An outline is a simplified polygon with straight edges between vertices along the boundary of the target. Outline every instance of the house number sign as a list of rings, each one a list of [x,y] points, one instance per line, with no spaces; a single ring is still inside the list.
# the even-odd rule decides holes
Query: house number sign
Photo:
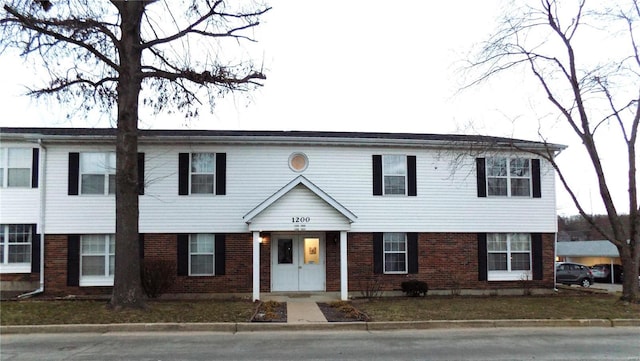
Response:
[[[306,223],[310,222],[310,217],[308,216],[303,216],[301,217],[292,217],[292,223]]]

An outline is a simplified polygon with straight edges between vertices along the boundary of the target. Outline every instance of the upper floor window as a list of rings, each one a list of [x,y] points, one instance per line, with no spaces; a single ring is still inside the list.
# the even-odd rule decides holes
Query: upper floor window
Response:
[[[531,181],[530,160],[522,158],[487,158],[487,190],[489,196],[531,196]]]
[[[0,148],[0,185],[3,187],[31,187],[32,183],[32,148]]]
[[[115,239],[114,235],[108,234],[95,234],[93,235],[82,235],[80,238],[80,286],[108,286],[113,285],[113,280],[115,264]]]
[[[196,194],[209,194],[224,195],[226,192],[226,153],[217,153],[196,152],[192,153],[179,153],[179,195]]]
[[[489,158],[477,158],[477,171],[478,193],[479,197],[493,196],[504,197],[527,197],[540,198],[541,194],[540,183],[540,159],[497,157]]]
[[[80,153],[80,186],[81,194],[114,194],[116,182],[116,156],[114,152],[102,152],[98,153]]]
[[[407,239],[405,233],[383,233],[383,241],[384,273],[407,273]]]
[[[416,177],[416,157],[403,155],[373,155],[373,195],[402,195],[417,196]]]
[[[0,261],[2,266],[11,266],[14,268],[23,266],[30,269],[32,242],[32,225],[14,224],[8,225],[0,225]]]
[[[487,268],[489,276],[489,280],[493,279],[492,274],[503,275],[507,272],[519,274],[522,279],[531,272],[531,234],[525,233],[495,233],[493,234],[487,234]]]
[[[191,153],[190,180],[190,189],[192,194],[214,194],[215,174],[215,160],[214,153]]]
[[[406,161],[406,157],[401,155],[383,155],[383,169],[384,191],[384,195],[406,195],[406,176],[407,172]]]

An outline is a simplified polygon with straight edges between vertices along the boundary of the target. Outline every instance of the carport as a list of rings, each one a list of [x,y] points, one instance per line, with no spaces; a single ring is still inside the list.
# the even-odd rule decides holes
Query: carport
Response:
[[[578,241],[558,242],[556,248],[557,261],[562,262],[569,262],[580,263],[589,266],[597,264],[610,264],[613,271],[613,264],[621,264],[618,250],[611,242],[604,240],[596,241]],[[611,283],[614,283],[614,272],[611,272]]]

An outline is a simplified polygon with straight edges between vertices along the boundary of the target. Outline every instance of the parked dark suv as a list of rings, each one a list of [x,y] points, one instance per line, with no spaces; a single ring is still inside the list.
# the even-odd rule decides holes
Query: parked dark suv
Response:
[[[594,281],[593,275],[591,271],[587,266],[581,264],[566,262],[556,264],[556,283],[559,283],[567,285],[575,284],[580,285],[583,287],[588,287],[592,285]]]

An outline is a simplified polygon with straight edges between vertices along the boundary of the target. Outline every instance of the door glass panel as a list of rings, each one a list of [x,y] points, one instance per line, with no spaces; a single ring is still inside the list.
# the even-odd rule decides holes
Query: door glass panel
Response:
[[[278,264],[293,264],[293,239],[278,239]]]
[[[319,238],[304,238],[304,264],[319,264]]]

